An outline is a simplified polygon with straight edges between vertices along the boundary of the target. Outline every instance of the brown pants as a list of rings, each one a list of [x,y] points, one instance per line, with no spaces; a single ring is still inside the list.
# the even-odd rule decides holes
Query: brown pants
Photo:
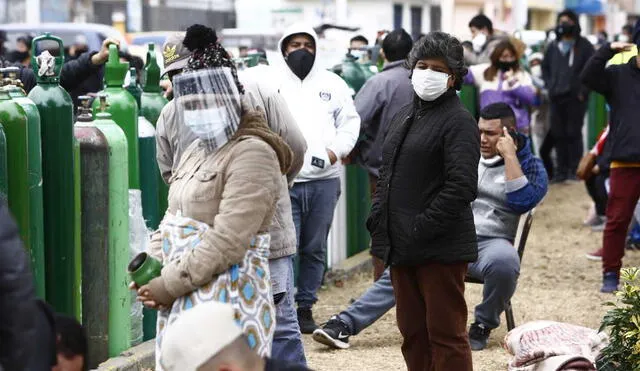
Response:
[[[391,268],[391,278],[395,295],[398,327],[403,337],[402,352],[409,371],[472,371],[472,357],[466,329],[467,315],[467,308],[464,296],[464,280],[467,269],[467,263],[447,264],[431,263],[414,267],[404,266]]]

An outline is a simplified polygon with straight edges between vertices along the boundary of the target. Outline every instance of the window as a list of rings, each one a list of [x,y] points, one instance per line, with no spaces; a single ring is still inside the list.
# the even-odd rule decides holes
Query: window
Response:
[[[410,8],[411,16],[411,35],[414,40],[418,40],[422,32],[422,7],[413,6]]]
[[[393,22],[394,30],[402,28],[402,21],[403,5],[401,4],[394,4],[393,7]]]

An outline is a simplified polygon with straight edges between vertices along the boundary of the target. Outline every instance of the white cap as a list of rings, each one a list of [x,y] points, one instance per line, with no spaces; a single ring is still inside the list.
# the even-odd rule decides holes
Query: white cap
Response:
[[[234,311],[231,305],[218,302],[208,302],[194,307],[181,314],[179,318],[166,328],[162,342],[160,362],[166,371],[178,370],[183,371],[195,371],[223,349],[242,335],[242,331],[234,319]]]

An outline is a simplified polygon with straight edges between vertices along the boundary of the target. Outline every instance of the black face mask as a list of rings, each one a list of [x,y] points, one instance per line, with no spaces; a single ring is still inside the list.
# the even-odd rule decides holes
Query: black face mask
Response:
[[[313,66],[315,59],[315,55],[311,53],[305,49],[299,49],[295,51],[290,53],[286,58],[286,62],[294,74],[302,80],[304,80],[310,72]]]
[[[516,59],[515,61],[508,62],[498,61],[497,64],[497,68],[504,72],[508,71],[515,68],[518,64],[519,63]]]
[[[10,55],[8,59],[13,62],[21,62],[27,58],[29,57],[29,52],[25,52],[13,51]]]
[[[576,25],[564,22],[557,26],[555,31],[557,36],[560,38],[564,36],[572,36],[576,34],[577,29]]]

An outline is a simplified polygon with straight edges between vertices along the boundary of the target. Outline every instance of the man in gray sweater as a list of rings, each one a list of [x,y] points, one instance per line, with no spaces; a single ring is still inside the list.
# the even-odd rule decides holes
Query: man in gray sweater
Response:
[[[398,29],[388,34],[383,41],[381,55],[384,59],[385,63],[382,71],[369,79],[356,95],[354,102],[361,121],[360,138],[351,154],[356,163],[366,169],[369,175],[371,195],[375,194],[375,186],[379,176],[378,169],[382,162],[382,147],[392,119],[402,108],[412,102],[413,90],[409,76],[410,72],[405,66],[405,60],[412,48],[413,42],[411,36],[403,29]],[[374,277],[378,280],[384,269],[383,263],[374,257]]]
[[[546,194],[548,179],[542,161],[532,155],[530,139],[515,132],[515,116],[511,108],[505,103],[495,103],[484,108],[480,115],[479,128],[481,136],[481,158],[478,168],[478,196],[472,204],[476,233],[478,237],[478,261],[469,264],[468,275],[484,281],[483,300],[475,309],[475,321],[468,332],[472,350],[485,349],[491,330],[499,326],[501,313],[515,292],[520,265],[519,258],[513,244],[520,215],[534,208]],[[337,349],[349,348],[349,337],[357,334],[372,324],[395,305],[394,292],[388,268],[377,282],[346,310],[332,317],[323,328],[316,330],[313,335],[314,340]]]

